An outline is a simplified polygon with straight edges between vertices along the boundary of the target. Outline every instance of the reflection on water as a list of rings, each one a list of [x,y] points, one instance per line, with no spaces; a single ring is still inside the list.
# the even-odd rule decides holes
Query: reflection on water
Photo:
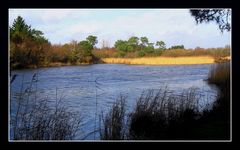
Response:
[[[208,85],[205,80],[207,77],[211,65],[198,65],[164,66],[131,65],[109,64],[95,64],[97,65],[81,66],[75,66],[57,67],[49,68],[31,69],[12,71],[11,75],[18,74],[11,86],[11,102],[15,103],[13,93],[19,92],[21,88],[23,78],[24,76],[24,86],[26,87],[29,83],[34,73],[38,73],[38,80],[37,85],[38,93],[42,96],[48,96],[49,98],[54,100],[56,96],[56,87],[58,92],[64,96],[64,104],[73,110],[80,111],[84,117],[84,123],[83,130],[85,134],[93,131],[96,107],[96,97],[98,102],[98,114],[103,111],[105,113],[120,94],[127,96],[127,106],[130,111],[133,107],[136,100],[145,89],[159,89],[167,86],[169,89],[180,93],[184,90],[192,87],[197,88],[202,98],[202,103],[203,105],[214,100],[217,92],[215,88]],[[86,139],[93,139],[93,136],[90,136]],[[12,113],[14,112],[14,108],[12,108]]]

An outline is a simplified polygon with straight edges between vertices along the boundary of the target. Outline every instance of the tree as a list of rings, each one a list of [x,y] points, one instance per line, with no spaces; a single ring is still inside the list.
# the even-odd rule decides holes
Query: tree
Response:
[[[154,43],[148,43],[147,46],[146,45],[143,49],[144,52],[149,54],[154,52]]]
[[[80,41],[78,45],[80,50],[83,52],[81,52],[84,57],[87,56],[91,56],[92,55],[91,51],[93,48],[93,47],[88,41],[84,40],[85,41]]]
[[[141,52],[148,44],[148,38],[146,37],[140,37],[141,45],[140,43]],[[143,52],[140,53],[143,54]]]
[[[98,42],[97,37],[92,35],[88,36],[86,39],[92,46],[93,48]]]
[[[190,12],[193,17],[195,17],[195,19],[197,23],[207,22],[215,22],[217,23],[219,28],[221,31],[221,32],[225,31],[223,30],[230,31],[231,27],[230,23],[231,19],[231,10],[229,9],[191,9]]]
[[[119,51],[127,52],[128,48],[127,50],[128,45],[128,42],[123,40],[117,40],[114,45],[115,48]]]
[[[42,31],[37,30],[33,29],[30,30],[30,34],[34,39],[34,40],[42,44],[43,43],[49,43],[48,39],[47,39],[42,35],[44,35]]]
[[[137,50],[139,46],[138,43],[139,45],[139,38],[134,36],[132,37],[130,37],[127,42],[128,42],[127,52],[128,50],[128,52],[132,52]]]
[[[131,36],[128,40],[128,43],[129,45],[138,46],[139,38],[134,36],[132,38]]]
[[[156,46],[159,46],[159,49],[163,50],[166,49],[166,44],[162,41],[157,41],[156,44]]]
[[[141,37],[140,40],[141,40],[141,44],[144,46],[146,46],[148,43],[148,38],[146,37]]]
[[[176,46],[172,46],[168,49],[185,49],[184,46],[185,45],[174,45]]]
[[[27,25],[24,20],[21,16],[18,16],[14,21],[12,26],[10,28],[10,45],[11,43],[10,49],[10,53],[11,67],[17,67],[38,66],[45,61],[45,52],[49,49],[50,43],[43,35],[43,32],[40,31],[35,29],[32,29],[31,26]]]
[[[21,16],[18,16],[14,21],[12,27],[10,27],[10,40],[14,42],[15,44],[19,44],[19,43],[23,42],[24,38],[25,40],[26,38],[31,36],[31,33],[30,26],[27,25],[24,20]]]

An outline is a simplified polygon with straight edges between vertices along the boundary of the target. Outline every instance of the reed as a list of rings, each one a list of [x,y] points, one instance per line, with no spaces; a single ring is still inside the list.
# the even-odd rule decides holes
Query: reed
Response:
[[[142,94],[137,100],[134,110],[128,113],[125,113],[125,99],[121,98],[116,101],[108,113],[104,116],[102,116],[102,122],[103,128],[101,125],[101,140],[144,140],[169,139],[183,139],[190,138],[191,132],[196,125],[197,118],[200,114],[198,107],[199,98],[197,95],[196,89],[192,88],[185,91],[178,95],[171,91],[166,88],[165,89],[155,90],[148,90],[143,92]]]
[[[126,100],[125,102],[126,97],[120,96],[117,100],[113,105],[108,113],[107,113],[104,118],[103,113],[100,117],[100,121],[103,124],[103,128],[100,123],[100,136],[102,140],[118,140],[125,139],[126,133],[126,124],[125,120],[126,114]]]
[[[221,88],[225,88],[230,86],[230,63],[228,62],[224,63],[220,63],[212,66],[210,70],[208,75],[208,79],[209,83],[215,84]]]
[[[152,57],[134,58],[102,58],[102,61],[105,63],[122,64],[140,65],[175,65],[200,64],[211,64],[215,62],[214,58],[213,57],[205,56],[190,56],[188,57]]]
[[[14,94],[15,98],[11,100],[11,109],[15,108],[17,112],[12,114],[10,119],[11,123],[11,129],[10,131],[12,134],[11,140],[70,140],[74,139],[77,134],[80,130],[81,122],[82,118],[79,113],[70,111],[63,103],[63,95],[58,96],[56,88],[56,95],[55,104],[47,97],[41,97],[36,93],[38,93],[37,84],[38,80],[37,78],[37,74],[34,74],[31,80],[29,85],[24,89],[23,82],[24,78],[23,77],[21,91],[18,93],[10,93]]]

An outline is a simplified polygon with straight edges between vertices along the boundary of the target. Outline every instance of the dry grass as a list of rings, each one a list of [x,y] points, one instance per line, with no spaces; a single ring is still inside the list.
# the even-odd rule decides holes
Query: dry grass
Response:
[[[232,59],[231,58],[230,56],[227,56],[223,57],[216,57],[215,60],[216,63],[228,62]]]
[[[195,56],[193,57],[175,57],[177,58],[171,57],[153,57],[135,58],[102,58],[102,61],[106,63],[111,63],[124,64],[141,65],[175,65],[192,64],[211,64],[215,62],[215,60],[213,57],[205,56]]]
[[[208,76],[208,80],[209,82],[217,85],[221,88],[225,87],[225,88],[229,86],[230,84],[230,63],[228,62],[224,63],[220,63],[216,65],[212,66],[212,67],[210,71]]]

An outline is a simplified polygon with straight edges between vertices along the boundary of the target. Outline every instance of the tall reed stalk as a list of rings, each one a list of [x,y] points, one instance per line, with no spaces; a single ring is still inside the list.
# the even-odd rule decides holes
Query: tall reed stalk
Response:
[[[38,92],[37,85],[38,79],[37,74],[34,74],[31,80],[29,85],[24,89],[24,78],[23,76],[21,88],[19,93],[17,93],[15,100],[11,98],[11,107],[14,107],[13,104],[16,103],[16,113],[10,118],[11,122],[11,126],[13,130],[11,130],[13,137],[11,137],[11,140],[70,140],[75,138],[80,129],[82,117],[78,113],[69,111],[66,106],[64,106],[63,100],[62,96],[58,97],[56,88],[56,94],[55,105],[52,106],[52,102],[50,101],[48,97],[41,97],[36,93]],[[36,85],[34,90],[34,84]]]

